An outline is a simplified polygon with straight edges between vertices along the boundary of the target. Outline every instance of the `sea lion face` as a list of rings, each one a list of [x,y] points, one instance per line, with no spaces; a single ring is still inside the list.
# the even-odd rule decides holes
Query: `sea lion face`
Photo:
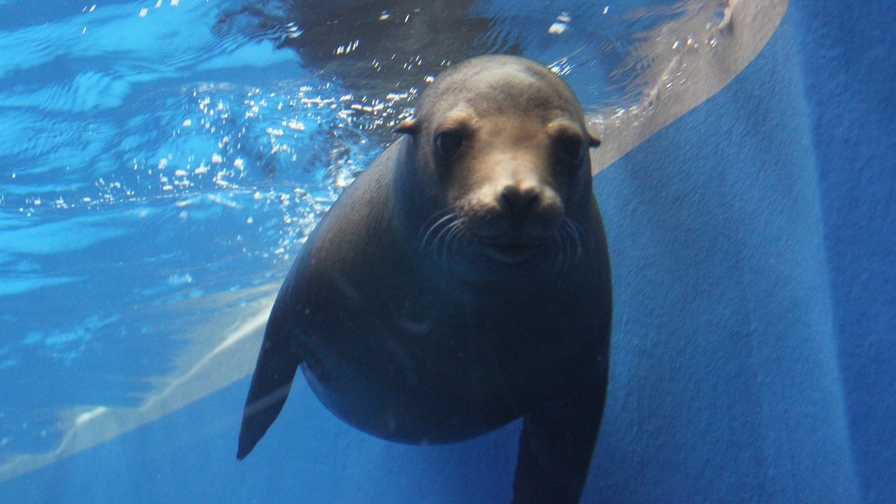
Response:
[[[441,206],[427,221],[421,245],[443,250],[460,248],[505,263],[515,263],[550,253],[560,255],[580,246],[575,215],[591,195],[589,147],[595,147],[600,143],[588,134],[578,102],[567,86],[546,68],[519,58],[498,56],[477,59],[446,71],[423,95],[415,118],[400,125],[398,131],[414,135],[416,167],[422,180],[431,181],[428,193],[437,193]]]

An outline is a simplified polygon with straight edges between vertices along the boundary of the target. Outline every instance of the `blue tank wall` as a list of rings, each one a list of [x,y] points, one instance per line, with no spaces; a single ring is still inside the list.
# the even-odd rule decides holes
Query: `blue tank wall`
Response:
[[[894,11],[883,3],[851,6],[841,2],[794,2],[781,27],[757,59],[722,92],[646,142],[596,178],[595,189],[606,213],[617,290],[611,395],[589,489],[596,502],[893,502],[896,498],[896,248],[896,177],[893,84]]]
[[[810,106],[817,175],[819,182],[833,314],[854,464],[865,502],[896,502],[896,308],[896,116],[896,101],[892,95],[896,85],[896,11],[889,1],[854,3],[807,0],[795,3],[793,11],[800,26],[801,59],[807,100]]]
[[[634,150],[594,179],[609,234],[617,294],[611,385],[605,420],[584,502],[896,502],[896,264],[896,181],[893,84],[896,80],[894,13],[888,2],[854,4],[824,0],[795,0],[777,33],[755,61],[723,91]],[[240,464],[235,459],[236,434],[248,378],[154,423],[61,462],[0,485],[1,502],[169,502],[488,503],[509,501],[518,423],[471,442],[443,447],[411,447],[382,442],[352,430],[327,413],[303,384],[297,387],[280,419],[249,458]]]
[[[674,502],[726,500],[820,502],[833,495],[837,503],[855,501],[855,487],[837,363],[819,193],[811,137],[810,107],[803,94],[793,19],[790,15],[758,58],[743,73],[717,95],[638,147],[594,181],[599,200],[607,211],[607,223],[617,290],[611,386],[605,429],[591,483],[605,500],[626,502]]]

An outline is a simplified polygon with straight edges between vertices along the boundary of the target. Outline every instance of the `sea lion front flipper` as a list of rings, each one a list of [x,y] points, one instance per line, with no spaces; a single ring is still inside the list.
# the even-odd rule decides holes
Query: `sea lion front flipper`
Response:
[[[605,393],[588,394],[587,398],[550,403],[524,417],[523,427],[520,439],[518,462],[515,475],[513,504],[577,504],[583,490],[600,425]]]
[[[266,328],[264,338],[254,371],[244,409],[240,431],[237,458],[241,460],[250,453],[280,413],[288,395],[298,367],[303,360],[294,343],[296,336],[280,298],[277,299]]]

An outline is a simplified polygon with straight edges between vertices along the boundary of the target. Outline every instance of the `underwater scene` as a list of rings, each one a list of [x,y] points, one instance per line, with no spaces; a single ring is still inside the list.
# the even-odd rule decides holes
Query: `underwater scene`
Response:
[[[832,0],[0,0],[0,503],[151,502],[303,503],[896,502],[896,12],[884,1],[850,5]],[[520,58],[477,60],[484,70],[449,81],[483,55],[509,55],[537,62],[554,97],[570,88],[583,112],[543,121],[551,159],[563,159],[583,170],[538,179],[549,188],[529,206],[548,205],[556,189],[564,217],[545,234],[548,269],[517,268],[542,252],[530,242],[542,221],[507,224],[513,231],[495,237],[502,217],[490,214],[477,223],[479,209],[421,215],[418,225],[364,195],[394,166],[414,166],[405,192],[388,193],[394,208],[473,192],[455,179],[473,134],[494,126],[495,143],[509,139],[516,174],[548,100],[531,89],[534,84],[519,75],[494,85],[481,84]],[[457,375],[442,355],[427,355],[411,364],[388,341],[345,353],[314,345],[322,333],[379,334],[381,316],[416,338],[473,331],[468,347],[455,353],[472,365]],[[569,396],[560,401],[545,382],[574,380],[576,361],[599,362],[598,405],[566,424]],[[451,421],[471,425],[402,435],[396,404],[415,414],[451,411]],[[377,226],[401,222],[431,262],[406,258]],[[355,387],[373,367],[421,398],[414,407],[397,390]],[[453,167],[425,173],[406,153],[435,151],[433,165]],[[351,302],[377,297],[375,315],[351,319]],[[556,341],[525,354],[530,334],[557,330]],[[528,204],[506,188],[495,198],[511,214]],[[513,111],[512,121],[463,116],[469,109]],[[477,329],[506,340],[482,343],[487,353],[462,355],[479,345]],[[578,333],[598,325],[602,345],[592,359],[592,338]],[[288,341],[275,340],[314,324],[313,335]],[[321,288],[313,268],[333,266]],[[465,291],[469,273],[487,286]],[[286,353],[296,353],[290,369],[277,368]],[[343,206],[317,226],[345,191]],[[393,284],[415,284],[406,294],[394,294]],[[390,405],[374,414],[374,397]],[[264,428],[250,423],[262,410]]]

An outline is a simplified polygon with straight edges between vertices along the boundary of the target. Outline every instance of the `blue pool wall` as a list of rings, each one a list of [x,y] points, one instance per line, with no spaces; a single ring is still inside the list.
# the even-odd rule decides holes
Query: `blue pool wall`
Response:
[[[792,3],[782,25],[758,58],[719,94],[637,148],[595,179],[595,189],[606,213],[617,291],[612,382],[604,432],[590,483],[597,502],[896,502],[896,267],[896,104],[891,96],[896,74],[894,10],[882,1],[855,6],[831,1]]]
[[[825,0],[795,2],[793,11],[800,25],[801,66],[810,113],[823,220],[833,320],[854,465],[864,502],[896,502],[896,320],[896,127],[896,100],[892,97],[896,82],[896,13],[891,2],[879,1],[856,4]]]

